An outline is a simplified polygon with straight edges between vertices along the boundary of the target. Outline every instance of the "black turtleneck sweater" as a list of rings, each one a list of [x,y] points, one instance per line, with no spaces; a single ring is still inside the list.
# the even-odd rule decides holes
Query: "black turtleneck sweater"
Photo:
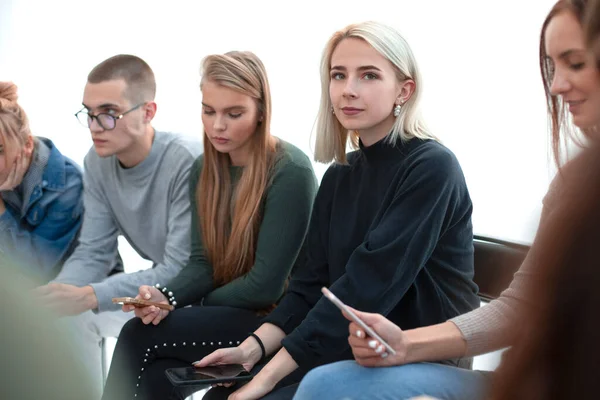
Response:
[[[381,313],[405,330],[442,322],[478,307],[477,287],[473,281],[472,205],[462,171],[453,153],[436,141],[413,139],[393,146],[383,141],[348,154],[348,165],[332,165],[325,173],[315,201],[307,239],[307,260],[294,273],[287,292],[278,307],[263,321],[278,325],[287,335],[282,344],[301,368],[307,370],[322,364],[352,357],[347,340],[348,322],[334,305],[322,296],[320,289],[325,285],[346,304],[363,311]]]

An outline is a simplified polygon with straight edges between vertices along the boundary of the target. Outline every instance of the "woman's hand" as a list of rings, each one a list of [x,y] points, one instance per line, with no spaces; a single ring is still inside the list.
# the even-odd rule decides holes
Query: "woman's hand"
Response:
[[[130,305],[123,305],[123,311],[128,312],[133,310],[136,316],[141,319],[144,324],[152,324],[156,325],[170,314],[168,310],[161,309],[155,306],[150,306],[142,307]],[[160,290],[152,286],[144,285],[139,288],[139,293],[135,298],[166,304],[168,305],[169,303],[167,298]]]
[[[221,348],[211,353],[200,360],[192,363],[195,367],[204,367],[212,365],[237,364],[241,364],[248,373],[259,360],[260,354],[258,359],[252,354],[256,353],[250,349],[246,349],[243,343],[237,347]]]
[[[409,342],[404,332],[396,325],[380,314],[375,314],[362,312],[352,309],[355,314],[372,329],[396,351],[396,355],[388,354],[384,346],[377,340],[368,336],[365,331],[348,316],[344,312],[344,316],[350,321],[349,330],[350,335],[348,340],[357,363],[363,366],[372,367],[398,365],[405,364],[407,352]]]
[[[10,191],[17,187],[22,181],[29,167],[30,163],[31,154],[29,154],[23,150],[16,158],[9,174],[5,180],[0,183],[0,191]]]
[[[265,377],[261,377],[260,373],[247,384],[243,386],[228,397],[228,400],[252,400],[261,398],[272,391],[276,383]]]

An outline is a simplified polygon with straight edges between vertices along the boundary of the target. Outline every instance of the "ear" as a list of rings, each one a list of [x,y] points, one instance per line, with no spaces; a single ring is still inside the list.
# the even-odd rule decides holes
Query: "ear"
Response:
[[[411,79],[407,79],[400,84],[396,100],[396,104],[400,104],[401,105],[405,103],[410,99],[413,94],[415,90],[416,86],[415,82]]]
[[[35,146],[34,141],[34,139],[32,135],[29,135],[26,140],[24,146],[24,151],[28,158],[29,157],[32,155]]]
[[[156,114],[157,110],[157,104],[153,101],[147,103],[146,104],[143,108],[144,112],[144,123],[149,123],[152,121]]]

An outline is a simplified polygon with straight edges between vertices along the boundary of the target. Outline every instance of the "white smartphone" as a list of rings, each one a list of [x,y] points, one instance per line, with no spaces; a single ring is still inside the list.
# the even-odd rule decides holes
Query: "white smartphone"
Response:
[[[363,328],[367,335],[376,340],[382,345],[386,348],[387,352],[392,355],[396,355],[395,350],[386,342],[371,328],[365,323],[340,300],[329,290],[325,286],[321,290],[325,297],[328,299],[340,309],[350,316],[353,321]]]

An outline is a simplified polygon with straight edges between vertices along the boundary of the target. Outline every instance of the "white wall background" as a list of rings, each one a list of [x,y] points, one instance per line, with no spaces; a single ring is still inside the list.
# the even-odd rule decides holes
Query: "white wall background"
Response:
[[[423,73],[425,90],[424,113],[432,129],[457,156],[463,167],[474,203],[474,225],[476,233],[527,243],[532,240],[538,221],[542,198],[554,171],[549,155],[546,113],[537,58],[540,26],[554,0],[507,0],[500,2],[475,0],[317,1],[217,1],[105,0],[101,2],[78,0],[0,0],[0,80],[12,80],[19,86],[22,106],[28,111],[34,133],[53,139],[61,151],[80,163],[91,144],[88,131],[82,128],[72,115],[81,108],[81,97],[87,74],[97,63],[117,53],[132,53],[144,58],[155,71],[158,83],[156,128],[192,135],[201,135],[199,73],[200,60],[207,54],[232,50],[251,50],[261,57],[268,70],[274,100],[273,133],[311,153],[311,133],[319,101],[318,67],[322,49],[332,33],[350,23],[371,19],[382,21],[400,29],[412,46]],[[315,166],[319,178],[327,166]]]

